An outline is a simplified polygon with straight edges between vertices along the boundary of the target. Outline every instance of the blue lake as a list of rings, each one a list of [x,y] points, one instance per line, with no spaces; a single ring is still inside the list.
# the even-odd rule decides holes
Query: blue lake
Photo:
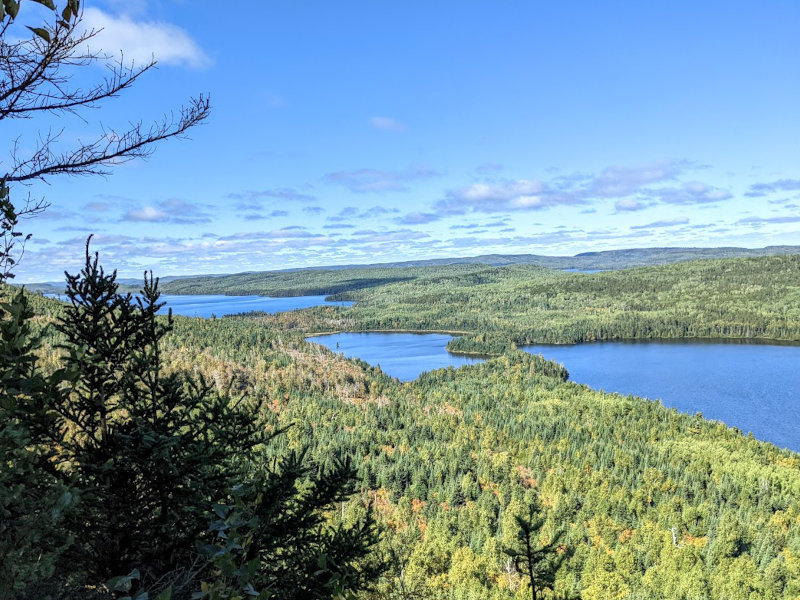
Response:
[[[320,306],[350,306],[354,302],[344,301],[336,302],[326,301],[324,295],[289,297],[243,296],[213,295],[178,295],[162,294],[160,299],[168,304],[160,310],[160,315],[165,313],[171,307],[174,315],[209,318],[213,315],[218,317],[254,311],[262,311],[266,313],[273,313]],[[55,294],[45,294],[46,296],[63,299],[63,296]]]
[[[689,342],[609,342],[562,346],[543,345],[529,346],[522,349],[563,364],[570,373],[570,380],[601,390],[662,400],[664,405],[689,413],[701,412],[705,418],[718,420],[780,446],[800,452],[800,347],[793,345],[775,345],[693,341]]]
[[[563,364],[570,373],[570,380],[597,389],[661,400],[664,405],[688,413],[701,412],[706,418],[718,420],[780,446],[800,452],[800,346],[691,341],[687,342],[611,342],[564,346],[529,346],[522,349]],[[445,347],[451,336],[443,334],[343,333],[334,335],[306,338],[350,357],[357,357],[404,381],[415,379],[422,372],[444,367],[471,364],[481,360],[447,353]]]
[[[482,361],[481,359],[450,354],[445,348],[452,336],[444,334],[384,333],[340,333],[338,334],[317,336],[306,338],[310,342],[317,343],[351,358],[358,358],[374,366],[380,366],[384,372],[403,381],[409,381],[415,379],[423,372],[450,366],[457,367]]]
[[[312,296],[284,297],[249,296],[203,295],[172,295],[162,294],[161,299],[168,304],[161,312],[166,312],[167,308],[172,308],[173,314],[187,316],[208,318],[214,315],[218,317],[234,314],[256,311],[262,311],[269,314],[318,306],[351,306],[353,302],[338,302],[326,301],[324,295]]]

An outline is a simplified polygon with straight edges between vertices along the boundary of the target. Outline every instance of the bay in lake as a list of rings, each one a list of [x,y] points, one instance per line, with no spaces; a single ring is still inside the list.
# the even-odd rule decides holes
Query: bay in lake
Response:
[[[457,367],[482,361],[481,359],[457,355],[447,352],[446,347],[452,336],[445,334],[383,333],[340,333],[329,335],[324,335],[305,338],[310,342],[317,343],[351,358],[358,358],[374,366],[380,366],[384,372],[403,381],[409,381],[415,379],[423,372],[450,366]]]
[[[568,346],[537,345],[521,348],[563,364],[570,373],[570,380],[596,389],[662,400],[664,405],[689,413],[701,412],[705,418],[718,420],[780,446],[800,452],[800,347],[793,345],[776,345],[713,341],[630,342],[591,343]]]
[[[564,346],[543,345],[527,346],[524,350],[564,364],[570,374],[570,380],[600,390],[661,400],[663,404],[687,413],[701,412],[706,418],[718,420],[780,446],[800,451],[800,352],[799,346],[692,341],[688,342],[609,342]],[[445,347],[451,336],[444,334],[372,333],[346,333],[306,338],[350,357],[357,357],[404,381],[415,379],[422,372],[444,367],[473,364],[481,359],[450,354]]]

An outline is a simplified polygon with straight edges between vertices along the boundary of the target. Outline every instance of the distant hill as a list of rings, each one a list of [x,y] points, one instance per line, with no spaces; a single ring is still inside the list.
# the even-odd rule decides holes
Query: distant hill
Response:
[[[593,271],[617,270],[645,266],[652,266],[694,260],[792,254],[800,254],[800,246],[771,246],[758,249],[730,247],[708,248],[639,248],[582,253],[574,256],[551,256],[528,254],[494,254],[477,256],[381,263],[341,265],[257,272],[245,272],[237,274],[172,278],[162,278],[163,292],[182,294],[226,293],[230,294],[251,293],[265,295],[277,295],[332,294],[408,278],[413,275],[409,270],[428,267],[443,267],[453,265],[482,265],[499,267],[522,264],[538,266],[558,270]],[[320,277],[323,272],[339,274],[332,279]],[[350,271],[347,276],[341,271]],[[386,273],[395,269],[397,273]]]
[[[331,270],[361,268],[396,268],[422,266],[438,266],[454,264],[482,264],[492,266],[503,266],[515,264],[533,264],[555,269],[568,270],[615,270],[643,266],[650,266],[691,260],[763,256],[800,253],[800,246],[769,246],[764,248],[754,249],[734,247],[700,248],[671,247],[657,248],[639,248],[580,253],[573,256],[553,256],[529,254],[493,254],[468,257],[433,259],[371,264],[319,267],[311,267],[305,270]]]
[[[60,294],[64,292],[65,286],[65,281],[52,281],[45,282],[18,284],[11,284],[17,287],[23,287],[30,292],[46,294]],[[143,281],[142,278],[118,278],[117,281],[120,285],[121,291],[128,291],[135,292],[140,289]],[[206,275],[172,276],[160,277],[159,280],[162,285],[175,281],[183,279],[201,277],[205,279],[224,276],[217,274],[208,274]]]
[[[770,246],[756,249],[733,247],[699,248],[674,247],[625,249],[582,253],[572,256],[553,256],[530,254],[493,254],[474,256],[378,263],[320,266],[257,272],[251,271],[233,274],[203,274],[183,276],[168,276],[159,278],[164,293],[192,294],[213,293],[215,289],[220,293],[233,293],[232,286],[237,288],[240,281],[285,276],[295,278],[290,275],[304,272],[383,269],[404,269],[418,267],[431,267],[463,264],[468,265],[506,266],[518,264],[529,264],[560,270],[592,271],[615,270],[645,266],[650,266],[694,260],[792,254],[800,254],[800,246]],[[25,283],[25,288],[33,292],[50,293],[61,293],[64,288],[64,282]],[[141,278],[118,279],[124,289],[135,292],[141,284]],[[326,288],[316,293],[335,293],[340,290]],[[210,285],[209,278],[219,280]]]

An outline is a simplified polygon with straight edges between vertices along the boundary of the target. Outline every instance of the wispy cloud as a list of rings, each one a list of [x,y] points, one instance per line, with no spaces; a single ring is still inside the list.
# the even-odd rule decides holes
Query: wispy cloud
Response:
[[[685,162],[670,160],[663,160],[636,166],[612,166],[607,168],[598,176],[591,180],[585,192],[586,197],[599,198],[620,198],[634,194],[646,186],[672,179],[678,176],[685,166]]]
[[[376,205],[372,207],[361,212],[357,217],[363,219],[375,218],[388,215],[393,214],[400,212],[398,208],[390,208]]]
[[[500,228],[505,227],[508,223],[508,219],[502,219],[496,221],[481,223],[459,224],[451,225],[448,229],[455,230],[469,230],[471,231],[479,229]]]
[[[669,187],[646,190],[645,195],[662,203],[673,204],[705,204],[718,202],[730,199],[733,195],[729,192],[720,188],[713,187],[701,182],[687,182],[678,187]]]
[[[334,224],[327,224],[323,226],[323,229],[338,230],[349,229],[353,229],[357,226],[347,223],[336,223]]]
[[[619,200],[615,204],[615,209],[619,212],[628,212],[639,211],[651,206],[651,203],[643,202],[642,200],[634,198],[624,198]]]
[[[632,230],[640,230],[656,228],[672,227],[680,225],[684,225],[689,223],[689,219],[685,217],[676,217],[678,218],[660,220],[641,225],[634,225],[629,228]]]
[[[344,208],[336,215],[327,218],[328,223],[339,223],[348,222],[354,220],[377,219],[384,216],[401,212],[396,208],[389,208],[377,205],[366,209],[362,210],[357,207],[349,206]]]
[[[248,220],[265,220],[275,218],[283,218],[289,215],[289,211],[279,210],[274,210],[270,212],[265,214],[256,212],[248,213],[241,213],[238,217]]]
[[[475,169],[476,174],[483,176],[495,175],[503,170],[504,166],[498,163],[490,162],[479,164]]]
[[[782,179],[769,182],[762,182],[751,185],[745,196],[752,197],[761,197],[772,193],[781,192],[788,192],[800,190],[800,180],[796,179]]]
[[[414,225],[425,224],[437,221],[441,219],[442,215],[434,213],[417,212],[413,212],[397,218],[394,220],[399,224]]]
[[[203,206],[174,198],[154,204],[131,209],[122,216],[122,222],[140,222],[186,224],[206,223],[211,221],[210,214]]]
[[[431,168],[422,166],[408,169],[403,171],[387,171],[372,169],[362,169],[351,171],[339,171],[326,174],[324,180],[329,183],[341,185],[355,193],[375,193],[407,191],[409,182],[440,176],[438,172]]]
[[[297,190],[293,188],[274,188],[276,189],[254,190],[249,190],[229,193],[228,198],[239,201],[237,208],[249,209],[259,207],[262,201],[266,199],[270,200],[274,199],[293,202],[297,201],[302,202],[308,202],[318,200],[315,196]]]
[[[110,203],[104,202],[90,202],[85,205],[84,209],[91,212],[102,213],[109,211],[111,207]]]
[[[431,236],[423,232],[416,231],[411,229],[403,229],[399,230],[390,230],[386,231],[378,230],[361,230],[353,232],[352,236],[358,239],[360,243],[369,242],[400,242],[428,238]]]
[[[211,62],[209,58],[185,30],[173,24],[155,21],[138,20],[126,15],[116,16],[94,7],[88,7],[83,10],[83,24],[87,30],[95,30],[95,34],[87,43],[93,51],[101,51],[115,56],[121,52],[126,62],[133,62],[139,65],[147,63],[154,57],[161,65],[186,66],[196,68],[207,66]]]
[[[524,210],[539,210],[561,204],[578,204],[586,201],[576,194],[556,192],[543,182],[532,180],[516,180],[493,184],[477,183],[469,186],[448,191],[445,197],[434,205],[437,210],[446,214],[463,214],[470,211],[481,212],[508,212]]]
[[[800,216],[786,215],[788,216],[764,217],[759,217],[755,216],[743,218],[737,221],[737,224],[762,225],[763,224],[776,224],[800,222]]]
[[[710,203],[730,199],[731,193],[700,182],[692,182],[670,186],[664,184],[676,179],[689,165],[688,161],[672,160],[663,160],[636,166],[611,166],[596,175],[582,174],[559,176],[547,181],[522,179],[475,183],[471,185],[447,191],[444,198],[434,204],[434,208],[441,214],[464,214],[470,212],[493,213],[497,212],[536,211],[564,205],[586,205],[609,199],[616,199],[615,208],[618,213],[640,211],[659,203],[686,204]]]
[[[406,127],[404,124],[393,118],[389,117],[374,116],[369,119],[371,126],[378,130],[390,132],[397,132],[404,131]]]
[[[169,215],[164,211],[152,206],[146,206],[141,208],[129,210],[123,217],[123,221],[134,222],[159,222],[169,220]]]

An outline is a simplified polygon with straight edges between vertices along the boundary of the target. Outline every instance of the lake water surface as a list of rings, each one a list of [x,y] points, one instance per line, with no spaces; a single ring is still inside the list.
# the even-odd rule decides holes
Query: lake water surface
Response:
[[[174,295],[162,294],[160,299],[168,304],[160,311],[165,313],[168,308],[172,308],[173,314],[187,316],[208,318],[214,315],[218,317],[234,314],[256,311],[262,311],[266,313],[273,313],[320,306],[351,306],[352,302],[339,302],[325,301],[325,295],[289,297],[243,296],[209,295]]]
[[[340,352],[351,358],[358,358],[374,366],[380,366],[384,372],[403,381],[409,381],[415,379],[423,372],[450,366],[457,367],[482,361],[481,359],[451,354],[444,349],[452,336],[444,334],[385,333],[341,333],[337,334],[308,337],[307,341],[323,345],[335,352]]]
[[[610,342],[563,346],[542,345],[525,347],[524,350],[563,364],[569,372],[571,381],[586,384],[595,389],[661,400],[664,405],[689,413],[701,412],[706,418],[718,420],[780,446],[800,451],[800,346],[691,341],[687,342]],[[345,333],[307,338],[347,356],[359,358],[404,381],[415,379],[422,372],[444,367],[471,364],[481,360],[447,353],[445,347],[451,336],[442,334],[375,333]]]
[[[165,314],[171,307],[174,315],[209,318],[213,315],[220,317],[228,315],[257,311],[273,314],[273,313],[324,305],[329,306],[350,306],[354,302],[344,301],[333,302],[325,300],[325,295],[289,297],[272,297],[252,295],[248,296],[208,295],[178,295],[162,294],[160,300],[167,303],[158,313]],[[45,294],[46,296],[58,298],[64,300],[64,296],[57,294]]]
[[[529,346],[522,349],[563,364],[570,373],[570,380],[601,390],[658,399],[665,405],[689,413],[701,412],[705,418],[718,420],[780,446],[800,451],[800,347],[793,345],[750,344],[731,342],[648,342],[608,342],[561,346],[543,345]]]

